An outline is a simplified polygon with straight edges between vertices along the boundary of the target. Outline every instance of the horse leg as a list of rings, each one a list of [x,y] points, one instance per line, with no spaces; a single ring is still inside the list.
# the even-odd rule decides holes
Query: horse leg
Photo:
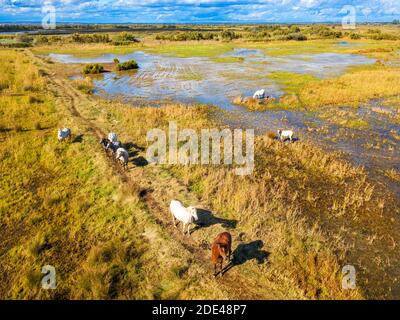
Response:
[[[177,228],[176,219],[175,221],[175,217],[176,216],[172,215],[173,224],[175,228]]]

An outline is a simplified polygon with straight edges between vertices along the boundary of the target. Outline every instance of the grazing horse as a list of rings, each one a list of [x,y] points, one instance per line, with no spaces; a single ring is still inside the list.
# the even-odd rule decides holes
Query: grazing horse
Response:
[[[110,132],[108,136],[108,140],[111,142],[118,142],[118,137],[116,133],[112,132]]]
[[[185,229],[187,225],[187,232],[190,236],[190,226],[195,223],[198,219],[197,210],[196,208],[192,207],[185,208],[181,202],[176,200],[172,200],[170,204],[170,210],[172,214],[173,222],[174,226],[176,227],[177,225],[175,219],[177,219],[179,224],[179,221],[182,222],[183,233],[185,234],[186,233]]]
[[[65,141],[67,139],[71,140],[72,136],[71,131],[71,129],[67,128],[61,129],[61,127],[58,131],[58,135],[57,136],[59,141]]]
[[[121,144],[119,141],[115,142],[110,141],[108,138],[104,138],[100,140],[100,143],[105,151],[106,151],[108,155],[115,155],[118,149],[121,148]]]
[[[115,141],[109,141],[107,148],[113,153],[111,154],[115,154],[116,153],[118,149],[122,148],[121,143],[119,141],[113,142]]]
[[[109,140],[105,138],[104,138],[100,140],[100,143],[104,150],[107,151],[108,151]]]
[[[265,97],[265,90],[263,89],[256,91],[253,96],[254,99],[264,99]]]
[[[284,141],[289,138],[290,142],[294,142],[293,141],[294,132],[291,130],[284,130],[280,129],[277,131],[279,139],[283,142]]]
[[[129,155],[128,151],[123,148],[118,148],[115,154],[116,154],[115,159],[120,162],[126,171],[127,169],[128,171],[128,167]]]
[[[223,264],[224,260],[227,259],[229,263],[231,260],[231,255],[232,237],[230,233],[226,232],[219,234],[214,241],[212,245],[212,254],[211,259],[212,263],[214,266],[214,276],[217,276],[217,266],[219,263],[220,267],[220,275],[222,278]]]

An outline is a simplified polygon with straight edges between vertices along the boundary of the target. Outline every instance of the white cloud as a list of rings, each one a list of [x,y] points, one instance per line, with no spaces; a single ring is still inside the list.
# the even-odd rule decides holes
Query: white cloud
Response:
[[[4,20],[17,18],[21,20],[34,18],[40,20],[40,9],[45,1],[51,2],[56,8],[57,14],[65,20],[72,19],[85,19],[85,21],[116,22],[161,22],[232,21],[250,21],[254,22],[285,21],[292,20],[308,22],[331,21],[339,20],[341,16],[340,11],[342,6],[356,2],[359,15],[367,17],[372,20],[377,19],[384,19],[390,21],[400,15],[400,0],[360,0],[356,1],[346,0],[82,0],[0,0],[0,19]],[[13,16],[9,17],[12,11]]]

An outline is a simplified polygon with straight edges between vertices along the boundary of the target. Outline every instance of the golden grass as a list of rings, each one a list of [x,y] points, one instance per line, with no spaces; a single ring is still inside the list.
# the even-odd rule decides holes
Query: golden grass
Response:
[[[311,109],[331,105],[357,106],[361,103],[366,102],[372,99],[388,97],[400,94],[400,68],[381,67],[381,68],[369,70],[358,70],[344,75],[334,79],[325,80],[317,82],[312,82],[307,85],[300,91],[299,96],[305,106]]]
[[[83,92],[83,93],[90,94],[93,92],[94,87],[93,83],[93,79],[90,77],[86,77],[83,79],[76,79],[72,81],[72,85],[77,89]]]
[[[253,98],[254,97],[244,97],[240,96],[235,98],[232,102],[237,105],[246,107],[250,110],[255,111],[262,111],[274,108],[274,100],[273,98],[263,99],[262,100]]]
[[[386,176],[390,178],[395,181],[400,182],[400,172],[397,170],[393,168],[394,169],[387,170],[384,172]]]

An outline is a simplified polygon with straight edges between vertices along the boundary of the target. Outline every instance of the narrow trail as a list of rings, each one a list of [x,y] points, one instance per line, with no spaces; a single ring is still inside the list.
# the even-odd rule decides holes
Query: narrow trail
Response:
[[[176,242],[193,256],[192,262],[200,266],[206,276],[213,277],[213,268],[210,261],[210,244],[218,233],[226,229],[221,223],[203,228],[195,228],[190,237],[182,235],[181,224],[178,228],[174,227],[169,210],[169,201],[177,196],[186,200],[186,203],[200,204],[200,208],[205,207],[198,198],[191,194],[185,185],[172,176],[162,179],[157,179],[155,187],[152,177],[167,173],[152,165],[150,170],[146,167],[135,166],[130,158],[129,171],[124,171],[108,157],[114,172],[119,175],[126,187],[127,193],[138,193],[146,208],[157,224]],[[92,106],[97,104],[96,99],[79,92],[66,80],[58,78],[56,74],[52,72],[41,58],[33,57],[41,67],[47,72],[48,88],[57,98],[61,98],[63,103],[68,109],[82,133],[89,134],[99,140],[107,134],[91,120],[83,116],[79,109],[80,104]],[[240,265],[229,269],[222,278],[217,277],[215,280],[230,299],[277,299],[285,297],[285,293],[273,281],[268,288],[260,287],[257,283],[251,282],[239,273],[238,269],[246,266]],[[229,229],[233,236],[233,251],[242,239],[238,230]],[[137,156],[145,156],[141,150]],[[249,241],[254,239],[244,239]]]

